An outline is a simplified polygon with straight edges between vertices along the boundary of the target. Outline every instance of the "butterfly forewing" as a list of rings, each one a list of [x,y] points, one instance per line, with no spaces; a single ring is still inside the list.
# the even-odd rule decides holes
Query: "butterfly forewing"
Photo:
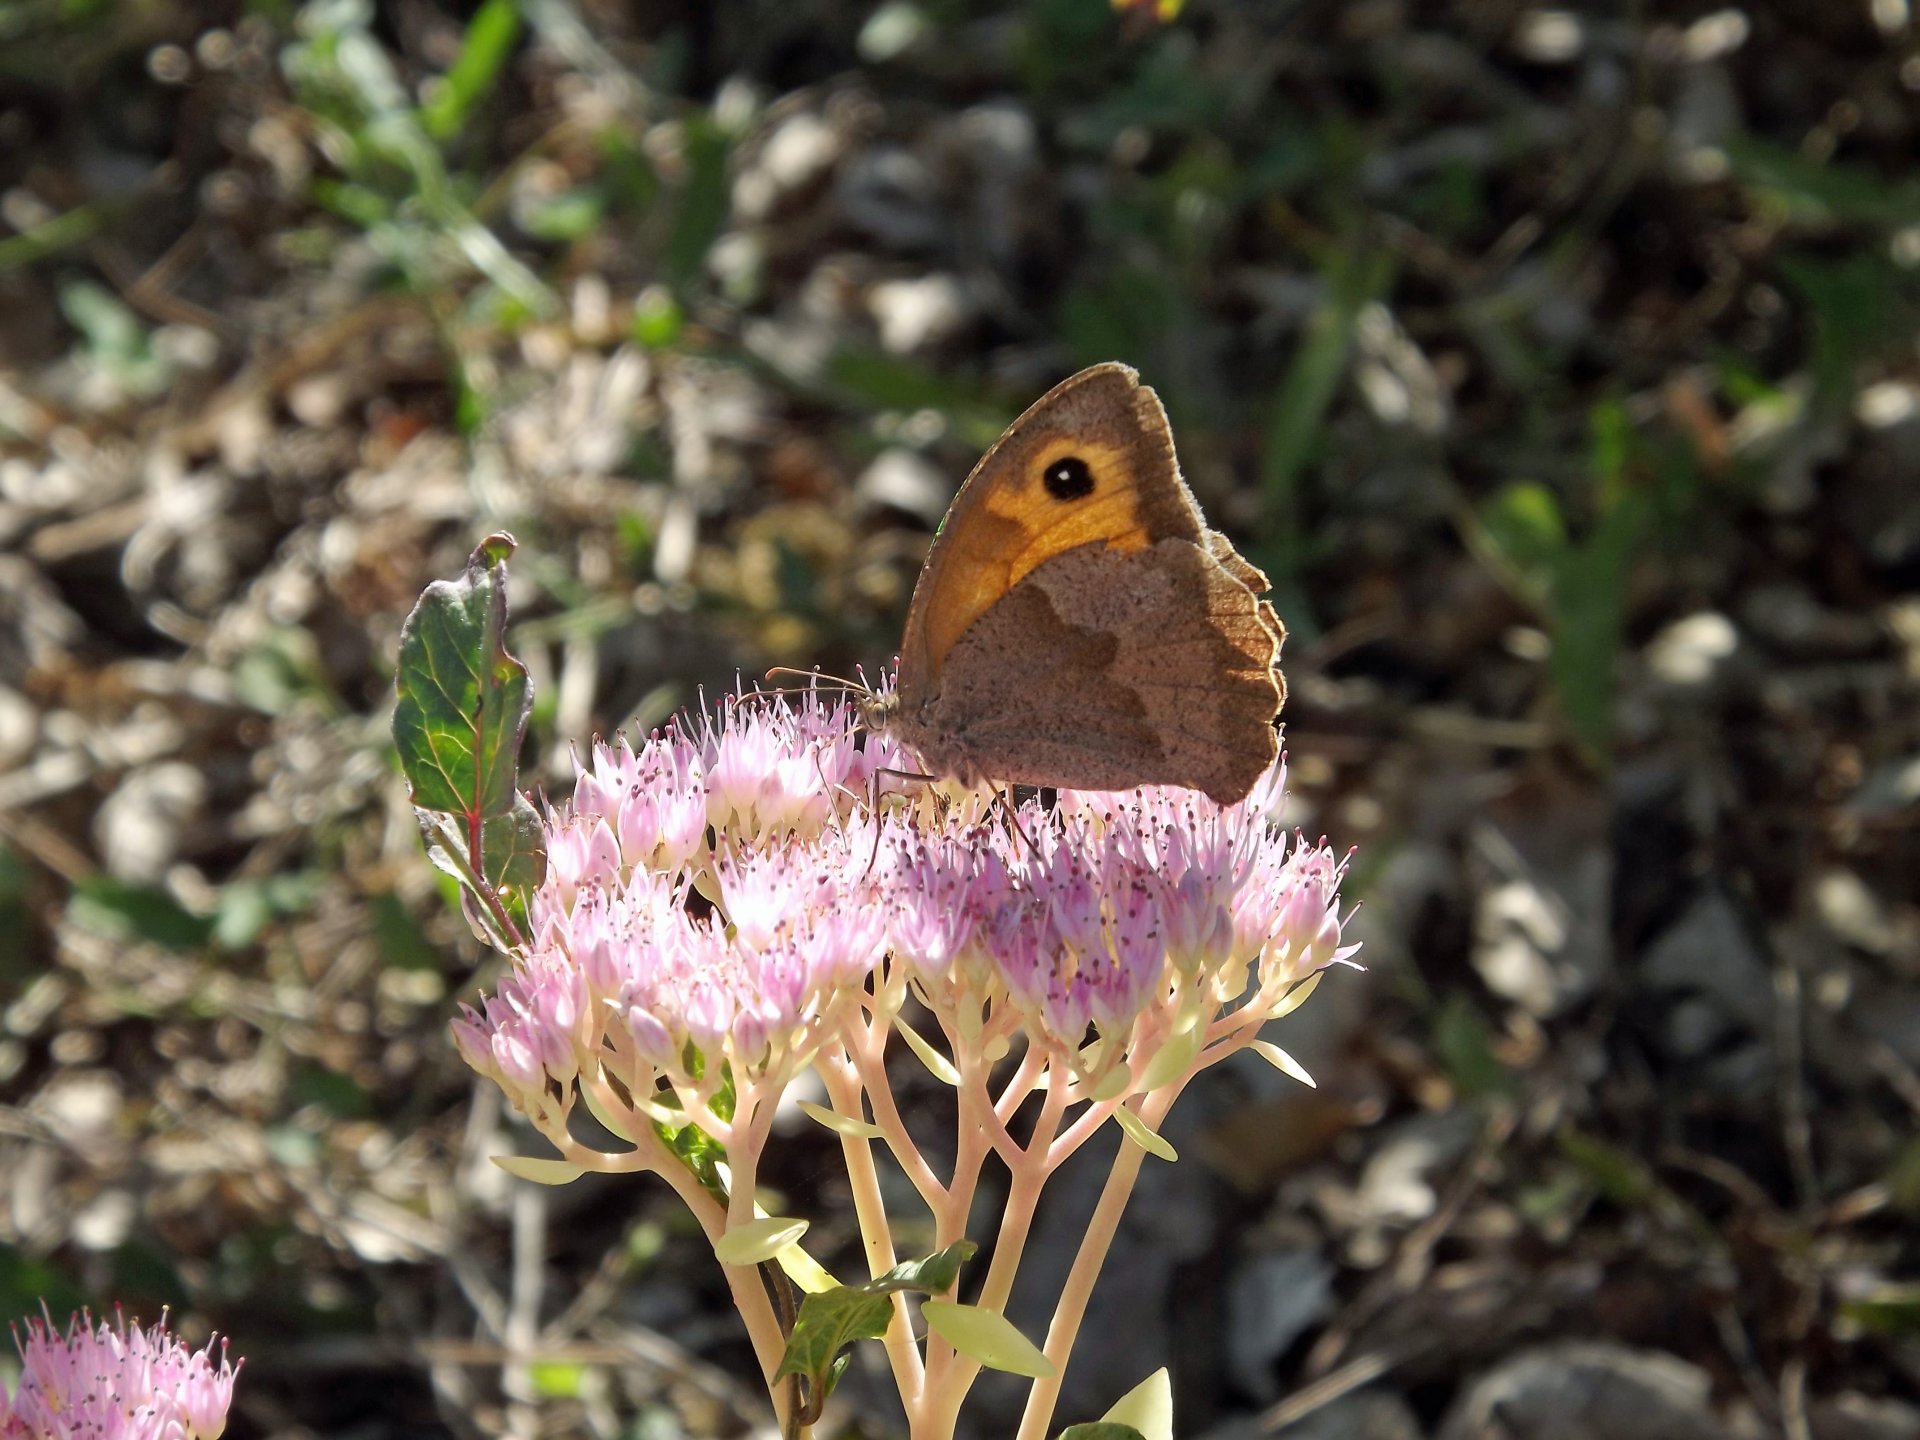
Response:
[[[1204,532],[1199,512],[1179,475],[1167,421],[1158,399],[1128,367],[1105,363],[1072,376],[1030,407],[989,450],[963,484],[929,553],[913,598],[902,648],[901,683],[903,702],[937,689],[945,658],[967,628],[1041,563],[1087,542],[1133,552],[1173,535],[1196,540]]]

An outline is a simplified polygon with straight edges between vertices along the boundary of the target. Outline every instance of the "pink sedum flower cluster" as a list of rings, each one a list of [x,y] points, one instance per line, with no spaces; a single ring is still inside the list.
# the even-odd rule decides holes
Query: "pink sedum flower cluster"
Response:
[[[1243,1009],[1256,1027],[1300,980],[1352,953],[1342,942],[1337,893],[1344,866],[1326,848],[1289,839],[1268,822],[1285,776],[1280,766],[1241,803],[1224,807],[1189,789],[1155,788],[1120,794],[1062,792],[1051,809],[1032,798],[1010,813],[992,798],[898,777],[916,768],[881,736],[858,736],[856,707],[809,692],[795,705],[761,695],[730,696],[715,714],[657,732],[639,746],[595,744],[567,801],[548,813],[548,877],[530,902],[531,939],[495,992],[453,1022],[460,1053],[551,1135],[563,1129],[579,1083],[594,1091],[608,1078],[639,1103],[668,1086],[683,1096],[711,1097],[723,1067],[738,1082],[776,1088],[851,1025],[915,999],[935,1011],[947,1033],[980,1036],[990,1061],[1023,1038],[1074,1069],[1126,1067],[1136,1081],[1168,1036]]]
[[[14,1332],[23,1370],[17,1390],[11,1397],[0,1383],[0,1440],[216,1440],[224,1432],[238,1366],[226,1358],[224,1341],[216,1365],[213,1340],[200,1351],[191,1350],[167,1333],[165,1318],[149,1330],[127,1323],[124,1317],[96,1325],[89,1313],[73,1317],[63,1337],[48,1320],[28,1320],[24,1337]]]

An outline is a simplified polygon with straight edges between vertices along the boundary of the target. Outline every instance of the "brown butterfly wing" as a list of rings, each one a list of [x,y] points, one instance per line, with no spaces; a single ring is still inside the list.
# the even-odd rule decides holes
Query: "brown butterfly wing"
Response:
[[[1177,468],[1169,424],[1156,395],[1126,366],[1110,363],[1087,368],[1054,388],[1028,409],[981,459],[959,491],[929,552],[913,596],[901,652],[899,695],[904,712],[941,691],[944,664],[962,635],[1036,568],[1065,551],[1094,542],[1123,553],[1137,553],[1168,537],[1204,543],[1205,526]]]
[[[917,714],[901,714],[901,737],[937,766],[971,783],[983,779],[1106,790],[1156,783],[1196,787],[1223,804],[1241,800],[1271,764],[1278,748],[1273,723],[1283,694],[1275,665],[1283,632],[1275,615],[1239,575],[1265,580],[1227,547],[1173,538],[1133,553],[1086,544],[1041,563],[975,622],[948,653],[937,698]]]
[[[1239,555],[1225,535],[1209,529],[1205,537],[1209,552],[1231,576],[1242,583],[1257,597],[1262,597],[1270,588],[1270,582],[1266,574]],[[1278,653],[1285,637],[1285,628],[1270,602],[1262,598],[1257,602],[1261,625],[1273,635],[1275,666],[1272,677],[1276,690],[1275,712],[1284,705],[1287,691],[1284,675],[1277,666]]]

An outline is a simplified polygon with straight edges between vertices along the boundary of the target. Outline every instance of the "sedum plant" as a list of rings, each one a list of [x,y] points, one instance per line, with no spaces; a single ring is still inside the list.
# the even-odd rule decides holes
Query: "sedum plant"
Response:
[[[526,1180],[561,1184],[587,1172],[653,1172],[673,1187],[695,1216],[724,1271],[786,1436],[809,1433],[858,1339],[880,1340],[916,1440],[944,1440],[983,1366],[1031,1377],[1020,1440],[1045,1440],[1065,1366],[1123,1210],[1146,1158],[1175,1159],[1158,1129],[1183,1088],[1203,1069],[1248,1048],[1304,1081],[1304,1071],[1258,1032],[1305,1000],[1325,967],[1349,959],[1337,903],[1344,862],[1268,823],[1284,782],[1280,766],[1235,806],[1171,787],[1117,794],[1061,792],[1051,807],[897,779],[913,761],[858,725],[859,704],[809,688],[792,701],[749,691],[637,740],[592,744],[569,799],[539,810],[516,789],[513,766],[529,703],[526,676],[503,647],[506,536],[482,544],[463,579],[430,586],[403,633],[395,732],[432,857],[465,885],[468,917],[511,963],[495,990],[453,1021],[455,1044],[555,1148],[556,1158],[501,1157],[497,1163]],[[867,1275],[841,1281],[805,1251],[803,1218],[766,1214],[754,1198],[777,1104],[804,1071],[817,1074],[828,1103],[803,1107],[839,1140],[857,1213]],[[1047,1179],[1108,1123],[1125,1135],[1043,1337],[1023,1337],[1003,1316]],[[940,1161],[913,1140],[895,1098],[910,1067],[933,1077],[951,1096],[952,1145]],[[1164,1371],[1100,1421],[1067,1433],[1104,1440],[1171,1434]],[[977,1190],[989,1164],[1011,1177],[992,1235],[966,1233]],[[906,1178],[925,1215],[889,1214],[880,1170],[891,1164]],[[905,1222],[934,1238],[931,1253],[902,1257],[895,1241]],[[621,1142],[609,1151],[575,1134],[582,1109]],[[983,1243],[991,1257],[978,1276],[965,1267]]]
[[[72,1316],[64,1336],[48,1315],[27,1320],[24,1336],[16,1329],[14,1337],[20,1360],[20,1378],[12,1392],[0,1381],[0,1440],[217,1440],[223,1435],[239,1364],[227,1360],[222,1340],[216,1364],[214,1339],[196,1351],[168,1333],[166,1316],[148,1330],[116,1312],[114,1322],[95,1322],[90,1312]]]

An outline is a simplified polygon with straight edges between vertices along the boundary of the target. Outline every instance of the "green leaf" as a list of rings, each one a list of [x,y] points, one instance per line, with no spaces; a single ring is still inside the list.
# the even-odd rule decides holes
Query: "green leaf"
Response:
[[[879,1338],[885,1331],[894,1310],[887,1296],[868,1293],[857,1287],[844,1286],[804,1298],[776,1378],[799,1375],[820,1400],[831,1393],[831,1375],[841,1351],[858,1339]]]
[[[1434,1021],[1433,1048],[1458,1092],[1469,1098],[1507,1093],[1513,1086],[1512,1077],[1495,1055],[1491,1028],[1471,1000],[1455,994],[1440,1010]]]
[[[238,950],[254,943],[276,917],[300,913],[310,905],[317,888],[310,876],[281,875],[255,881],[234,881],[223,888],[216,899],[212,921],[211,939],[222,949]]]
[[[1129,1425],[1103,1421],[1072,1426],[1061,1432],[1057,1440],[1148,1440],[1140,1431]]]
[[[1920,1217],[1920,1138],[1906,1143],[1889,1165],[1885,1181],[1891,1197],[1893,1208],[1900,1214],[1909,1218]]]
[[[454,817],[459,832],[442,834],[446,826],[427,824],[429,856],[477,897],[487,938],[495,939],[491,905],[501,902],[516,919],[524,913],[524,899],[545,877],[540,815],[517,789],[517,759],[531,706],[531,688],[525,667],[505,650],[506,562],[515,545],[510,536],[495,533],[474,550],[462,579],[429,585],[402,629],[397,682],[399,697],[393,723],[394,740],[417,807],[428,814]],[[444,842],[445,854],[434,854],[436,837]]]
[[[779,1251],[773,1259],[790,1281],[806,1294],[821,1294],[835,1288],[839,1282],[799,1244],[792,1244]]]
[[[474,550],[462,579],[431,583],[402,627],[393,736],[417,807],[462,817],[474,830],[487,818],[513,809],[518,751],[532,699],[526,669],[505,651],[506,560],[516,546],[510,536],[496,533]]]
[[[534,1183],[552,1186],[566,1185],[587,1172],[583,1166],[565,1160],[506,1155],[489,1157],[496,1166],[513,1176]]]
[[[513,807],[505,813],[489,817],[482,826],[482,854],[487,879],[501,890],[523,899],[539,887],[545,876],[544,823],[540,814],[523,793],[515,792]]]
[[[1812,361],[1817,405],[1832,410],[1851,405],[1864,367],[1890,356],[1911,337],[1916,302],[1913,276],[1871,252],[1857,249],[1837,259],[1787,254],[1778,261],[1780,271],[1812,316],[1815,340]]]
[[[273,918],[273,908],[262,885],[254,882],[236,881],[219,892],[215,905],[211,937],[220,948],[232,951],[243,949],[257,939]]]
[[[676,288],[685,288],[700,277],[709,251],[725,223],[729,202],[728,170],[729,144],[726,135],[709,120],[696,118],[688,123],[685,140],[688,177],[663,259],[666,276]]]
[[[655,1133],[683,1161],[705,1190],[724,1205],[729,1198],[728,1187],[722,1173],[726,1158],[725,1147],[695,1124],[684,1123],[676,1127],[655,1123]],[[664,1103],[666,1096],[655,1096]]]
[[[1356,325],[1363,310],[1386,292],[1396,271],[1393,257],[1385,252],[1363,252],[1345,254],[1328,275],[1328,292],[1308,320],[1303,340],[1284,378],[1269,415],[1262,462],[1263,516],[1262,552],[1271,554],[1282,578],[1291,575],[1303,558],[1305,517],[1298,481],[1319,437],[1322,424],[1346,369]]]
[[[1500,489],[1481,506],[1478,517],[1483,535],[1507,583],[1527,602],[1543,609],[1549,602],[1553,567],[1567,549],[1568,537],[1559,504],[1551,489],[1534,482],[1514,482]]]
[[[921,1309],[929,1329],[953,1346],[955,1350],[989,1368],[1037,1379],[1050,1377],[1056,1373],[1055,1365],[1003,1315],[981,1307],[938,1300],[926,1300]]]
[[[935,24],[922,7],[907,0],[889,0],[877,7],[861,28],[855,45],[861,58],[869,64],[883,64],[896,59],[930,39],[936,32]]]
[[[305,1063],[292,1068],[288,1078],[288,1098],[294,1106],[316,1105],[335,1117],[343,1119],[364,1119],[376,1113],[370,1093],[350,1076],[318,1063]]]
[[[1156,370],[1163,368],[1152,363],[1155,352],[1168,346],[1168,337],[1197,329],[1192,289],[1185,283],[1178,267],[1156,255],[1157,264],[1144,258],[1106,270],[1083,271],[1067,288],[1060,302],[1057,331],[1077,363],[1094,363],[1117,356],[1127,356]]]
[[[278,1125],[267,1128],[264,1133],[266,1152],[277,1164],[290,1169],[310,1168],[318,1164],[322,1155],[322,1146],[319,1136],[293,1125]]]
[[[642,291],[635,301],[630,326],[630,333],[636,342],[649,349],[665,349],[677,343],[684,326],[684,313],[670,290],[657,284]],[[621,517],[622,528],[645,522],[637,514]],[[651,543],[635,547],[650,549]]]
[[[10,987],[24,984],[36,967],[30,955],[28,941],[31,910],[28,903],[28,875],[25,863],[5,847],[0,845],[0,936],[6,937],[0,943],[0,1003],[4,1003]]]
[[[522,23],[516,0],[484,0],[467,27],[459,55],[428,103],[421,110],[421,120],[428,133],[438,140],[448,139],[459,131],[473,107],[492,88],[518,37]]]
[[[81,927],[113,940],[150,942],[175,951],[193,950],[206,944],[212,934],[212,920],[191,913],[163,891],[98,877],[79,882],[67,906],[68,918]]]
[[[116,1246],[104,1256],[108,1263],[108,1272],[103,1275],[94,1270],[94,1283],[116,1298],[138,1305],[143,1297],[177,1296],[186,1293],[186,1282],[180,1273],[178,1257],[164,1245],[152,1240],[134,1238]]]
[[[87,1294],[63,1274],[9,1246],[0,1245],[0,1320],[11,1321],[37,1315],[43,1301],[58,1321],[88,1302]]]
[[[453,822],[443,815],[416,807],[415,811],[430,864],[457,882],[456,897],[477,939],[503,952],[512,952],[519,940],[501,924],[486,898],[490,888],[466,860],[466,844],[453,830]]]
[[[1639,1157],[1580,1132],[1564,1129],[1558,1136],[1558,1149],[1581,1173],[1588,1183],[1610,1202],[1625,1209],[1636,1209],[1649,1203],[1659,1188],[1657,1180]]]
[[[1609,509],[1587,541],[1563,553],[1555,572],[1554,599],[1555,620],[1550,670],[1575,737],[1596,754],[1604,756],[1610,748],[1614,668],[1624,635],[1628,577],[1645,529],[1646,501],[1638,492],[1627,492]]]
[[[1126,1434],[1139,1436],[1139,1440],[1173,1440],[1173,1402],[1169,1371],[1164,1367],[1155,1371],[1120,1399],[1101,1416],[1100,1425],[1110,1426]]]
[[[400,899],[391,892],[377,892],[368,896],[367,903],[374,938],[384,963],[395,969],[439,971],[443,957],[428,939]]]
[[[947,1085],[957,1087],[960,1082],[959,1073],[950,1060],[939,1052],[923,1037],[907,1023],[896,1018],[895,1023],[896,1029],[933,1078]]]
[[[951,410],[965,398],[956,382],[926,366],[883,351],[848,345],[836,350],[828,362],[828,378],[833,385],[845,391],[864,408],[875,410]]]
[[[1593,405],[1588,418],[1589,444],[1588,465],[1596,484],[1596,493],[1603,508],[1612,504],[1620,497],[1634,443],[1634,428],[1625,405],[1616,398],[1607,398]]]
[[[593,189],[584,187],[571,190],[528,208],[521,217],[522,227],[535,238],[555,243],[569,243],[589,234],[602,219],[605,209],[605,198]]]
[[[541,1361],[532,1365],[529,1370],[535,1393],[542,1398],[555,1399],[579,1398],[584,1392],[589,1367],[578,1362],[554,1361]]]
[[[1837,1310],[1841,1317],[1868,1333],[1909,1339],[1920,1335],[1920,1284],[1904,1283],[1888,1283],[1863,1294],[1842,1301]]]
[[[1909,180],[1889,181],[1860,168],[1813,159],[1796,149],[1775,145],[1750,135],[1734,135],[1725,146],[1736,181],[1764,193],[1796,220],[1820,222],[1843,221],[1862,224],[1896,226],[1910,224],[1920,211],[1920,186]]]
[[[889,1297],[900,1290],[937,1295],[953,1288],[961,1266],[978,1248],[970,1241],[961,1241],[938,1252],[898,1264],[880,1276],[858,1285],[840,1286],[805,1296],[776,1378],[792,1374],[803,1377],[816,1401],[826,1399],[844,1366],[839,1352],[856,1340],[883,1336],[893,1312]]]
[[[79,206],[25,231],[0,239],[0,275],[82,244],[91,239],[109,222],[110,216],[99,206]]]
[[[60,291],[61,309],[89,346],[103,354],[130,355],[136,352],[143,338],[143,333],[135,313],[101,287],[86,281],[74,281]]]
[[[827,366],[826,385],[836,399],[862,412],[878,410],[908,411],[931,410],[945,414],[956,440],[984,449],[1007,428],[1015,412],[989,403],[950,376],[916,362],[878,350],[850,344],[837,349]]]
[[[1256,1040],[1248,1047],[1283,1073],[1310,1088],[1318,1088],[1309,1072],[1285,1050],[1265,1040]]]
[[[1198,1026],[1190,1026],[1184,1030],[1169,1037],[1148,1063],[1139,1082],[1142,1091],[1157,1089],[1185,1074],[1199,1054],[1204,1040],[1204,1034]]]
[[[1114,1110],[1113,1117],[1127,1138],[1147,1153],[1170,1163],[1177,1161],[1177,1152],[1170,1142],[1149,1127],[1135,1111],[1123,1105]]]
[[[842,1114],[828,1107],[807,1101],[800,1101],[799,1109],[824,1127],[843,1137],[868,1140],[884,1138],[885,1133],[879,1126],[858,1118]]]
[[[902,1262],[857,1288],[885,1294],[906,1290],[938,1295],[950,1290],[957,1281],[960,1268],[978,1249],[973,1242],[963,1240],[926,1256]]]
[[[801,1239],[809,1228],[806,1220],[789,1217],[771,1216],[751,1221],[728,1230],[714,1245],[714,1254],[724,1264],[739,1266],[757,1265],[772,1258]]]

